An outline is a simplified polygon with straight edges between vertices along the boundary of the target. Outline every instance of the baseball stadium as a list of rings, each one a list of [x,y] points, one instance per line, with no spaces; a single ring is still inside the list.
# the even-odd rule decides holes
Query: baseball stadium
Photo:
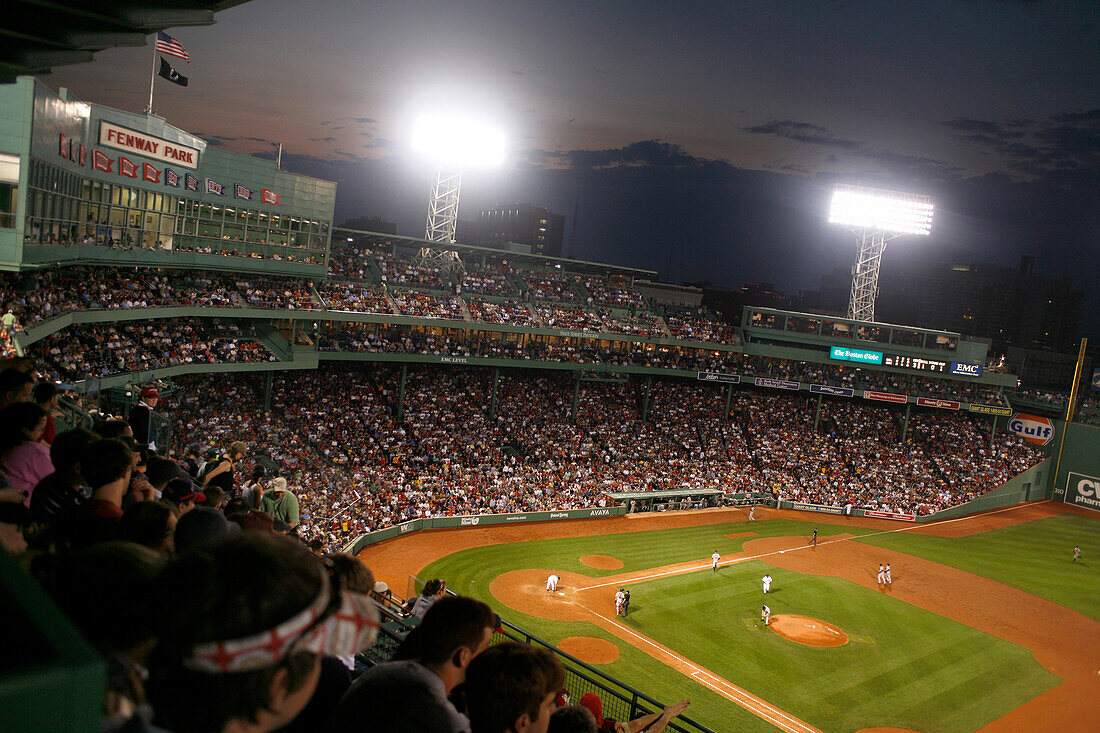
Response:
[[[851,314],[843,316],[747,304],[725,311],[705,301],[700,289],[660,281],[652,270],[457,243],[426,235],[422,239],[335,225],[336,183],[283,170],[277,161],[229,152],[156,116],[114,109],[24,75],[0,87],[0,303],[3,314],[0,597],[15,632],[4,642],[0,729],[83,732],[143,715],[151,730],[343,730],[334,720],[377,671],[428,660],[425,640],[461,602],[492,610],[488,649],[463,646],[439,662],[451,675],[466,671],[471,721],[495,650],[521,648],[562,674],[553,703],[584,706],[606,730],[799,733],[1090,731],[1100,717],[1100,413],[1083,344],[1062,392],[1023,383],[988,338],[872,318],[877,281],[853,282]],[[923,199],[860,188],[855,193],[923,207]],[[250,718],[256,728],[223,728],[214,714]],[[327,680],[323,659],[339,660],[344,686]],[[904,231],[880,223],[859,245]],[[241,690],[277,690],[257,704]]]

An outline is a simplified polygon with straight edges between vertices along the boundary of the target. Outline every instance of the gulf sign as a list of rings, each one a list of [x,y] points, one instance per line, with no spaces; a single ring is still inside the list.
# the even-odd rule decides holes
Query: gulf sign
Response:
[[[1009,419],[1008,426],[1009,431],[1018,435],[1031,444],[1042,446],[1049,444],[1054,439],[1054,424],[1049,418],[1022,413],[1016,413]]]

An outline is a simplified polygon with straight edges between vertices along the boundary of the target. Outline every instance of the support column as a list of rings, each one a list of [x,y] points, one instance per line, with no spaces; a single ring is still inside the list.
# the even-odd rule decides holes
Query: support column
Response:
[[[817,398],[816,405],[814,423],[813,427],[815,434],[819,429],[820,418],[823,398],[824,397],[820,393]]]
[[[906,443],[911,410],[911,403],[906,402],[905,413],[901,438],[902,443]]]
[[[491,421],[496,419],[496,413],[499,379],[499,369],[494,367],[490,402],[489,417]]]
[[[643,397],[643,401],[641,418],[644,423],[648,417],[648,409],[649,405],[652,380],[652,376],[647,374],[644,393]]]
[[[580,380],[575,378],[574,383],[574,391],[572,404],[570,417],[573,424],[577,423],[577,412],[579,400],[579,394]]]
[[[999,416],[994,415],[992,425],[990,437],[989,445],[992,449],[994,443],[997,430]]]
[[[730,408],[733,388],[731,384],[727,384],[726,388],[724,415],[724,420],[730,420]]]
[[[264,412],[270,412],[271,406],[271,399],[273,383],[273,372],[267,371],[265,377],[263,405]]]
[[[396,420],[403,423],[404,409],[404,395],[407,376],[407,364],[402,364],[397,398],[396,413]]]

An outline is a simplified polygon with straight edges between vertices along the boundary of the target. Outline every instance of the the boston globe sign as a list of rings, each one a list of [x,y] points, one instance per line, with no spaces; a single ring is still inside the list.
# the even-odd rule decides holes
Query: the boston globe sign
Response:
[[[1077,473],[1071,472],[1068,475],[1064,502],[1100,511],[1100,478]]]

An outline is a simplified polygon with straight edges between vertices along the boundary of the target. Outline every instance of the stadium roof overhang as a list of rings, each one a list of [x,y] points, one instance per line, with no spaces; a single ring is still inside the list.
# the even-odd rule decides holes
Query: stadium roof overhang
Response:
[[[111,3],[100,0],[77,0],[68,2],[45,0],[9,0],[0,19],[0,83],[13,83],[19,75],[41,75],[50,73],[55,67],[91,61],[95,53],[113,47],[146,45],[149,35],[173,27],[214,24],[214,13],[245,3],[249,0],[115,0]]]

